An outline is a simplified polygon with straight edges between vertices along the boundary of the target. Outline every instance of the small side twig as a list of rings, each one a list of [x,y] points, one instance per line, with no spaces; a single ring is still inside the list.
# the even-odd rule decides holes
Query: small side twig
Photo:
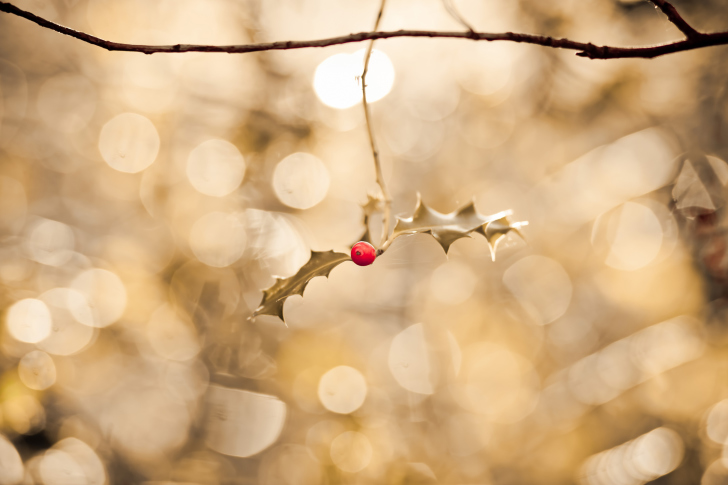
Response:
[[[666,0],[649,0],[659,8],[678,29],[689,39],[698,37],[703,35],[687,23],[682,17],[675,7]]]
[[[443,0],[443,5],[450,15],[452,17],[457,21],[463,25],[470,33],[475,33],[474,28],[466,21],[457,8],[453,0]]]
[[[366,78],[375,40],[372,39],[366,52],[364,62],[363,71],[360,78],[362,87],[364,112],[369,139],[375,166],[376,177],[376,181],[380,189],[383,205],[382,230],[380,248],[388,238],[391,213],[391,197],[388,191],[384,178],[381,166],[381,162],[373,131],[369,106],[367,101]],[[382,0],[380,7],[374,26],[373,31],[376,32],[382,17],[386,0]]]

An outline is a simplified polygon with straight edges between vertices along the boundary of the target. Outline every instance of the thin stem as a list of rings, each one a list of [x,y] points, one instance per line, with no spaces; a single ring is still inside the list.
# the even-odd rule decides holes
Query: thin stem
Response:
[[[44,27],[110,51],[140,52],[145,54],[195,52],[212,52],[236,54],[266,51],[322,47],[380,39],[402,37],[457,38],[479,41],[509,41],[577,51],[576,56],[594,59],[641,58],[653,58],[669,54],[713,46],[728,44],[728,31],[704,34],[690,37],[684,40],[652,46],[640,47],[623,47],[603,46],[552,37],[508,32],[502,33],[456,32],[409,30],[403,30],[384,32],[364,32],[323,39],[303,41],[284,41],[265,43],[234,45],[195,45],[187,44],[165,45],[143,45],[119,43],[106,40],[59,25],[5,2],[0,2],[0,11],[22,17]]]
[[[363,97],[363,105],[367,129],[375,167],[376,177],[376,181],[380,188],[383,201],[382,234],[380,238],[381,242],[379,245],[381,247],[388,238],[391,213],[391,197],[388,191],[384,178],[381,166],[381,162],[374,135],[371,120],[369,105],[367,101],[366,78],[375,40],[373,39],[370,43],[365,55],[363,71],[361,77],[361,81]],[[386,0],[382,0],[380,7],[374,26],[373,31],[377,31],[381,20],[386,2]]]
[[[668,18],[688,39],[698,37],[702,35],[685,21],[672,4],[665,0],[649,0],[654,4],[665,14]]]

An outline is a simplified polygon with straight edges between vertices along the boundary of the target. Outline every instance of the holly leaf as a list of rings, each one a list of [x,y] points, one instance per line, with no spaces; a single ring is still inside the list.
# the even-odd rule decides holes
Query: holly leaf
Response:
[[[486,238],[490,249],[492,261],[495,261],[497,246],[508,233],[508,232],[513,231],[521,237],[525,241],[525,237],[520,229],[523,226],[528,225],[528,221],[517,222],[513,223],[507,217],[513,214],[509,209],[491,217],[502,215],[502,216],[478,227],[475,231],[481,234]]]
[[[493,215],[485,216],[477,212],[473,201],[451,213],[445,214],[435,211],[422,202],[418,194],[417,204],[412,216],[407,218],[398,217],[393,232],[383,249],[389,246],[394,239],[403,235],[422,233],[432,235],[447,253],[452,244],[457,240],[466,237],[471,237],[472,232],[478,232],[485,237],[489,245],[492,259],[495,260],[495,256],[497,245],[507,233],[513,230],[523,238],[520,228],[528,222],[511,222],[508,217],[512,215],[512,211],[504,211]]]
[[[283,311],[285,299],[294,295],[303,295],[306,286],[314,277],[321,276],[328,277],[331,271],[340,264],[351,259],[349,254],[337,252],[332,250],[324,252],[311,251],[311,257],[298,271],[295,275],[288,278],[277,278],[275,283],[263,292],[263,298],[259,306],[252,314],[251,318],[261,315],[268,315],[277,316],[285,322]]]

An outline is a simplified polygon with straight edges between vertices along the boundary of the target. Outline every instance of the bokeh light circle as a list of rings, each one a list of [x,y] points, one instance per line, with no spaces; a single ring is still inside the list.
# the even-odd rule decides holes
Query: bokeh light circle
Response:
[[[403,330],[394,337],[389,350],[388,361],[389,370],[399,385],[411,392],[428,395],[434,393],[434,387],[432,381],[432,368],[429,356],[427,342],[425,337],[423,324],[419,323],[410,326]]]
[[[56,367],[52,358],[46,352],[36,350],[28,353],[21,360],[18,367],[18,373],[21,380],[28,388],[36,390],[45,390],[54,384],[56,380]]]
[[[363,96],[359,78],[363,71],[365,48],[350,54],[340,53],[329,57],[319,64],[315,72],[313,84],[315,92],[321,101],[328,106],[338,109],[345,109],[353,106],[362,101]],[[395,75],[394,67],[386,54],[373,49],[366,78],[367,88],[367,102],[374,102],[380,100],[390,92],[394,83]]]
[[[103,158],[109,166],[121,172],[130,173],[137,173],[149,167],[155,160],[158,154],[160,146],[160,138],[155,126],[147,117],[134,113],[123,113],[113,118],[104,125],[100,133],[98,146]]]
[[[295,209],[307,209],[316,205],[324,199],[329,189],[330,181],[330,175],[324,163],[316,157],[310,154],[302,152],[297,152],[286,157],[277,164],[273,177],[273,187],[277,197],[284,204]]]
[[[72,256],[75,243],[75,237],[72,229],[68,226],[60,222],[46,219],[42,219],[33,225],[26,243],[26,247],[32,259],[42,264],[57,267],[62,265],[68,261]]]
[[[186,171],[189,181],[197,191],[206,195],[217,197],[223,197],[233,192],[243,180],[246,169],[244,158],[235,145],[225,140],[213,139],[202,143],[192,150],[188,158]]]
[[[326,372],[321,378],[319,382],[318,392],[319,398],[324,407],[329,410],[341,414],[347,414],[356,411],[363,403],[366,397],[368,389],[366,381],[364,377],[358,370],[348,366],[337,366]]]
[[[0,484],[13,484],[20,483],[24,475],[24,468],[22,460],[17,450],[9,440],[0,434]]]
[[[66,485],[75,484],[84,485],[88,483],[83,469],[69,453],[54,449],[49,449],[43,456],[40,462],[39,469],[39,473],[42,480],[45,485]]]
[[[91,316],[91,312],[86,299],[80,292],[69,288],[58,287],[49,290],[37,297],[44,302],[50,311],[52,320],[52,330],[49,336],[42,341],[38,343],[38,347],[46,352],[56,355],[71,355],[82,350],[92,341],[97,333],[93,327],[80,323],[73,315],[72,310],[75,306],[77,314]]]
[[[605,261],[607,265],[616,269],[628,271],[637,270],[651,263],[659,254],[663,239],[663,231],[657,215],[647,206],[633,202],[627,202],[622,206],[614,229],[615,234],[611,244],[609,253]]]
[[[207,433],[205,439],[206,445],[213,450],[226,455],[241,457],[248,457],[261,452],[273,444],[281,434],[287,414],[287,408],[284,402],[273,396],[211,384],[207,393],[207,408],[212,411],[208,414],[206,425]]]
[[[50,312],[46,304],[40,300],[31,298],[27,298],[14,303],[9,309],[6,316],[6,325],[11,335],[17,340],[28,343],[38,343],[50,334],[52,326],[52,321]]]
[[[97,268],[93,268],[82,273],[74,279],[71,286],[85,298],[79,299],[76,293],[72,294],[68,302],[72,313],[79,322],[92,327],[105,327],[117,321],[124,313],[127,303],[127,294],[125,286],[117,275],[110,271]]]
[[[707,417],[706,426],[706,433],[711,440],[719,444],[725,443],[728,438],[728,398],[715,404],[710,410]]]

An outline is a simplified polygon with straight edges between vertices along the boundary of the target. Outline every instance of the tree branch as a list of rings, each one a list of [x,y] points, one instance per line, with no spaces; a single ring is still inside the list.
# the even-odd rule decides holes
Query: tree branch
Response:
[[[688,24],[682,17],[672,4],[665,0],[649,0],[658,7],[679,30],[685,34],[688,39],[698,37],[703,35]]]
[[[266,43],[221,46],[181,44],[171,45],[141,45],[112,42],[56,24],[5,2],[0,2],[0,10],[29,20],[41,26],[75,38],[87,43],[112,51],[140,52],[145,54],[195,52],[240,53],[322,47],[380,39],[400,37],[453,38],[469,39],[476,41],[509,41],[577,51],[576,56],[594,59],[641,58],[653,58],[664,55],[707,47],[728,44],[728,31],[697,35],[684,40],[655,46],[637,47],[625,47],[597,46],[593,44],[536,35],[507,32],[503,33],[456,32],[405,30],[382,32],[363,32],[325,39],[302,41],[285,41]]]

